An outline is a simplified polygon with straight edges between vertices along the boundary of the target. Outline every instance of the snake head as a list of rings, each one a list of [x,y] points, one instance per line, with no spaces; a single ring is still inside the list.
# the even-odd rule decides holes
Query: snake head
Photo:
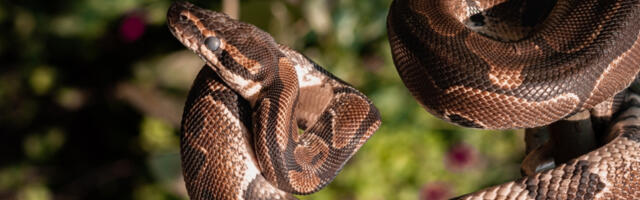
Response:
[[[200,8],[190,3],[178,1],[172,4],[167,15],[168,26],[173,35],[185,46],[197,54],[233,89],[245,98],[250,99],[263,87],[259,84],[269,77],[264,72],[266,68],[278,66],[278,60],[282,53],[278,49],[278,45],[269,34],[252,25],[230,18],[228,15]]]

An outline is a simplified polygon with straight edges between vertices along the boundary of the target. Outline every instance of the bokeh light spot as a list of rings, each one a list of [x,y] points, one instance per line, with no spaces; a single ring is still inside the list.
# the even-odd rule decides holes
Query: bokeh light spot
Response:
[[[46,66],[42,66],[34,69],[31,74],[29,78],[29,82],[32,89],[36,94],[41,95],[45,94],[46,93],[53,87],[55,79],[56,74],[53,68]]]
[[[27,177],[28,167],[25,167],[21,165],[16,165],[14,166],[10,166],[0,169],[0,193],[6,192],[7,191],[14,190],[19,187],[19,186],[24,185],[25,180]]]
[[[60,90],[57,94],[56,100],[59,105],[64,108],[68,110],[76,110],[83,106],[86,100],[86,97],[80,90],[72,88],[65,88]]]
[[[447,184],[443,183],[430,183],[423,186],[423,187],[420,192],[420,199],[423,200],[442,200],[449,199],[451,195],[450,187]]]
[[[18,200],[47,200],[52,199],[52,195],[50,190],[46,187],[42,185],[38,184],[31,184],[33,185],[28,185],[20,190],[17,197]]]
[[[140,15],[134,14],[132,14],[126,17],[125,17],[121,24],[120,29],[120,35],[122,39],[126,42],[132,42],[137,40],[144,34],[145,30],[145,20]]]
[[[450,148],[446,155],[446,163],[449,169],[458,170],[467,168],[473,165],[476,159],[476,153],[473,147],[467,144],[462,143],[454,145]]]
[[[25,10],[19,9],[18,10],[17,15],[14,22],[16,34],[20,36],[26,38],[33,32],[36,26],[36,20],[32,13],[29,12]]]
[[[155,152],[171,150],[176,149],[179,145],[177,136],[173,134],[173,130],[171,126],[165,122],[155,118],[147,117],[141,122],[141,145],[144,150],[148,152]]]
[[[51,157],[53,155],[62,147],[64,143],[66,138],[64,133],[61,129],[57,128],[51,128],[44,134],[33,134],[26,137],[23,144],[23,148],[28,158],[35,160],[44,160]]]

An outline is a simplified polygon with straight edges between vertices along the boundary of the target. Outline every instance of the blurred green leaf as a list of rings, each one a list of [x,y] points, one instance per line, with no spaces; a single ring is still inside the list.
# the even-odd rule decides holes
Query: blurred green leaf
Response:
[[[62,146],[64,144],[65,138],[64,132],[60,129],[56,128],[51,128],[44,134],[32,134],[28,136],[24,141],[23,147],[26,154],[28,158],[35,160],[43,160],[48,158],[56,153]]]
[[[34,30],[36,26],[36,22],[35,18],[32,13],[27,10],[21,9],[16,9],[16,15],[17,15],[14,19],[15,30],[17,34],[18,35],[22,37],[26,38],[30,36]]]
[[[27,167],[19,165],[15,165],[17,166],[8,166],[1,169],[0,170],[0,193],[15,190],[19,187],[25,184]]]
[[[77,89],[73,88],[64,88],[60,90],[59,90],[57,94],[56,100],[59,105],[69,110],[76,110],[78,109],[85,104],[86,98],[82,92]]]
[[[142,149],[148,152],[162,152],[177,149],[179,144],[178,143],[178,138],[173,134],[173,130],[171,126],[161,120],[150,117],[145,117],[140,126],[141,133],[140,140]]]
[[[149,165],[154,176],[160,182],[164,184],[170,184],[174,179],[180,178],[180,174],[182,173],[180,163],[180,152],[176,150],[172,152],[166,153],[156,153],[151,155],[148,161]]]
[[[155,185],[144,185],[135,189],[133,199],[136,200],[161,200],[168,199],[164,194],[164,190],[161,188]]]
[[[54,69],[54,68],[47,66],[42,66],[35,68],[32,72],[29,78],[29,82],[32,89],[35,93],[41,95],[47,93],[54,85],[54,84],[56,77],[56,73]]]
[[[24,187],[19,191],[17,199],[20,200],[48,200],[52,199],[51,191],[46,187],[42,185],[38,184],[31,184]]]

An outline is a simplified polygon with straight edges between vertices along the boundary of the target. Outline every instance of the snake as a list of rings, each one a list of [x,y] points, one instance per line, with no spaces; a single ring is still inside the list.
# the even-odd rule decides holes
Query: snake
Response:
[[[640,3],[636,0],[563,0],[554,1],[498,0],[393,0],[387,19],[387,31],[394,63],[402,80],[416,100],[430,113],[452,123],[472,128],[505,129],[540,127],[611,102],[613,97],[629,86],[640,70]],[[345,164],[381,125],[379,112],[368,98],[352,86],[331,74],[302,54],[276,42],[269,34],[252,25],[231,18],[224,14],[200,8],[188,2],[176,2],[168,9],[167,20],[170,31],[182,44],[202,58],[206,63],[194,81],[184,108],[181,131],[181,154],[184,179],[191,199],[296,199],[292,194],[308,194],[318,191],[332,181]],[[606,145],[552,169],[463,196],[458,199],[640,199],[640,123],[635,117],[627,117],[609,131],[615,136]]]
[[[567,119],[576,114],[587,111],[605,108],[611,109],[617,95],[631,84],[640,70],[640,1],[635,0],[393,0],[387,18],[387,33],[394,63],[403,82],[413,96],[426,111],[446,121],[466,127],[489,129],[508,129],[541,127]],[[556,167],[530,175],[518,180],[482,190],[457,198],[462,199],[640,199],[640,146],[638,120],[629,120],[609,129],[609,134],[616,136],[605,145]],[[591,113],[606,113],[601,110]]]
[[[193,199],[296,199],[292,194],[310,194],[322,188],[332,181],[345,164],[377,130],[381,123],[379,111],[366,96],[347,83],[334,76],[308,58],[286,46],[279,44],[267,33],[252,25],[232,19],[227,15],[200,8],[188,2],[175,2],[169,9],[167,16],[170,31],[182,44],[202,58],[206,64],[195,79],[186,101],[181,125],[181,156],[184,178],[189,196]]]

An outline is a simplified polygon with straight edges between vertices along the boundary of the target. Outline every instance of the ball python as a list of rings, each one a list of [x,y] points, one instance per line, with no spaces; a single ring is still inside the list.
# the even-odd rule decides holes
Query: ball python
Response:
[[[195,79],[184,108],[181,131],[181,156],[184,177],[189,196],[193,199],[295,199],[291,194],[307,194],[317,191],[333,180],[344,165],[378,128],[381,123],[380,114],[368,98],[353,87],[329,73],[303,55],[283,45],[277,44],[269,34],[252,25],[232,19],[224,14],[200,8],[186,2],[175,2],[170,6],[167,16],[168,25],[171,32],[182,44],[202,58],[206,64]]]
[[[168,17],[169,29],[183,44],[203,58],[207,64],[196,78],[185,107],[181,137],[183,166],[189,196],[196,199],[291,199],[291,194],[306,194],[316,191],[328,183],[353,154],[379,126],[380,120],[376,109],[364,95],[328,73],[304,56],[274,41],[268,34],[250,25],[230,19],[225,15],[201,9],[187,3],[178,2],[170,7]],[[637,1],[601,2],[605,7],[595,16],[584,11],[594,3],[559,3],[550,11],[552,17],[542,24],[564,25],[579,6],[577,17],[592,20],[569,23],[570,27],[580,31],[595,21],[602,20],[587,40],[583,40],[584,33],[564,35],[556,30],[534,27],[533,36],[527,35],[527,27],[521,33],[504,37],[502,29],[483,29],[482,25],[501,22],[487,21],[481,12],[489,13],[479,1],[467,1],[459,5],[428,1],[394,1],[389,14],[388,27],[394,61],[403,80],[412,93],[428,111],[451,122],[470,127],[503,129],[543,125],[596,105],[627,86],[637,72],[637,28],[632,19],[637,19]],[[614,130],[619,136],[606,146],[552,170],[462,197],[473,199],[515,198],[547,198],[636,197],[638,162],[638,131],[632,124]],[[337,138],[349,140],[349,148],[335,148],[338,125],[351,121],[361,122],[355,127],[352,123],[349,133]],[[346,106],[345,111],[368,111],[351,117],[339,117],[336,106],[352,104],[354,98],[361,109]],[[446,8],[467,10],[467,17],[457,12],[458,23]],[[573,90],[572,86],[590,84],[592,88]],[[299,137],[296,133],[296,124],[306,131]],[[511,108],[506,111],[488,110],[497,106]],[[322,149],[307,150],[310,141]],[[315,127],[323,127],[326,133],[317,135]],[[533,61],[545,60],[546,56],[553,59],[539,65]],[[586,84],[574,82],[580,78],[587,80]],[[462,102],[457,99],[473,100],[478,102]],[[462,25],[470,22],[474,29]],[[348,100],[342,100],[341,95],[349,96]],[[266,125],[269,118],[275,123]],[[284,83],[296,79],[298,83]],[[457,80],[446,75],[457,75]],[[282,66],[291,73],[282,72]],[[509,60],[500,57],[508,54]],[[590,65],[601,66],[594,70]],[[460,67],[471,62],[467,68]],[[534,97],[535,92],[543,97]],[[493,6],[498,2],[487,2]],[[325,95],[313,96],[317,92]],[[479,115],[487,118],[474,118]]]
[[[640,66],[640,0],[466,0],[393,0],[387,18],[387,32],[395,66],[406,87],[428,112],[445,120],[466,127],[496,129],[531,128],[543,126],[612,101],[613,96],[627,87],[635,78]],[[464,199],[640,199],[640,146],[638,120],[631,120],[622,127],[612,128],[610,134],[618,136],[605,146],[570,161],[554,169],[541,172],[519,180],[490,188],[459,198]]]

